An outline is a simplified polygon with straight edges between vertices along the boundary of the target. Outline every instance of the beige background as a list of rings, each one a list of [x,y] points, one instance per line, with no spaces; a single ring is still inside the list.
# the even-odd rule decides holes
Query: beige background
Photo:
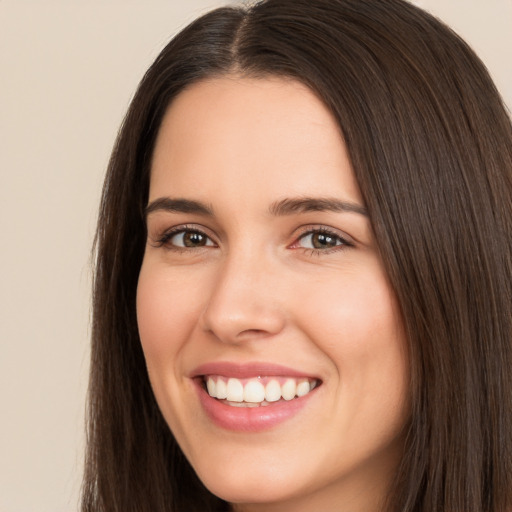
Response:
[[[0,512],[69,512],[77,509],[83,445],[83,414],[88,362],[90,251],[102,178],[118,127],[140,77],[172,34],[203,11],[226,2],[211,0],[150,1],[134,0],[0,0],[0,218],[2,243],[0,253]],[[487,64],[508,104],[512,106],[512,0],[421,0],[416,2],[448,22],[471,43]]]

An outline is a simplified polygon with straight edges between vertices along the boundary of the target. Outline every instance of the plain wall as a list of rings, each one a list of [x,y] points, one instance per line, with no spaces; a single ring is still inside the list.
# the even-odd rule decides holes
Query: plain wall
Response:
[[[210,0],[157,1],[127,0],[0,0],[0,216],[2,243],[0,254],[1,287],[0,292],[0,512],[65,512],[77,510],[84,439],[83,422],[88,363],[90,263],[89,258],[102,179],[119,125],[140,77],[173,33],[204,11],[226,2]],[[487,64],[508,104],[512,106],[512,0],[425,0],[415,2],[440,16],[466,38]]]

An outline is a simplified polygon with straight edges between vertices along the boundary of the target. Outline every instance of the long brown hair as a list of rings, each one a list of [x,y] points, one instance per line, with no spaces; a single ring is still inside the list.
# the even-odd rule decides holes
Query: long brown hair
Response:
[[[135,305],[136,287],[146,239],[143,211],[147,201],[152,151],[161,120],[170,102],[184,88],[204,78],[236,72],[248,76],[282,75],[301,81],[317,93],[337,118],[369,213],[382,258],[401,308],[409,345],[411,376],[411,417],[404,455],[388,498],[388,510],[407,512],[503,512],[512,510],[512,128],[508,114],[483,64],[460,38],[438,20],[402,0],[266,0],[248,8],[221,8],[193,22],[166,46],[142,80],[119,133],[105,181],[97,231],[87,453],[82,502],[82,512],[202,512],[228,510],[230,506],[205,489],[182,454],[159,411],[151,391],[137,329]]]

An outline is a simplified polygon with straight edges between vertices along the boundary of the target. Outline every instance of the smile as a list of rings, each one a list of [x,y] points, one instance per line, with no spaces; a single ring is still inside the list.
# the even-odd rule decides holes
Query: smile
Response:
[[[267,406],[272,403],[284,400],[288,401],[305,396],[318,385],[317,379],[307,378],[273,377],[260,377],[247,379],[231,378],[216,375],[204,376],[204,380],[209,396],[218,400],[223,400],[225,404],[236,407],[252,407]]]
[[[229,362],[213,362],[198,367],[189,375],[195,386],[201,408],[207,417],[215,426],[225,430],[252,433],[271,429],[301,414],[302,410],[308,406],[320,390],[322,382],[320,378],[284,366],[260,362],[240,364]]]

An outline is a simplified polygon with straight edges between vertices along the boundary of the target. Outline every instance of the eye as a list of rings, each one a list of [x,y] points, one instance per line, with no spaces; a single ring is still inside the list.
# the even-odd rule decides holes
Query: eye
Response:
[[[330,250],[335,250],[354,245],[338,234],[322,228],[323,229],[312,229],[302,234],[294,244],[294,248],[302,248],[312,250],[316,252],[326,252]]]
[[[181,227],[166,233],[158,240],[158,244],[162,246],[164,245],[172,249],[191,249],[211,246],[215,246],[215,243],[204,233],[196,229],[189,229]]]

